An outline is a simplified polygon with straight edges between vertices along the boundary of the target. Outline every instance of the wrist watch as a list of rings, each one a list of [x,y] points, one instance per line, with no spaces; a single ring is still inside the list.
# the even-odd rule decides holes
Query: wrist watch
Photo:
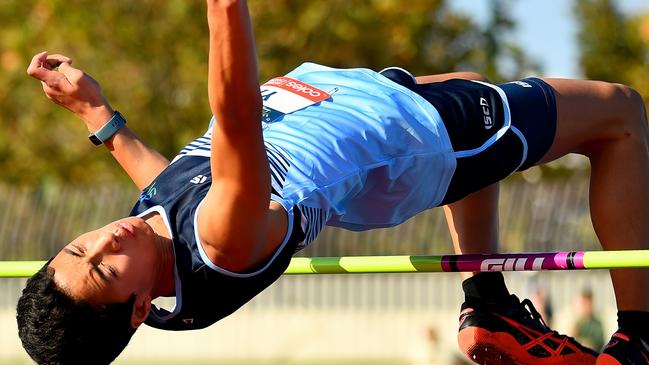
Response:
[[[122,115],[119,111],[115,111],[114,115],[106,122],[103,126],[93,133],[90,133],[88,137],[93,144],[97,146],[103,144],[107,140],[113,136],[116,132],[126,124],[126,121]]]

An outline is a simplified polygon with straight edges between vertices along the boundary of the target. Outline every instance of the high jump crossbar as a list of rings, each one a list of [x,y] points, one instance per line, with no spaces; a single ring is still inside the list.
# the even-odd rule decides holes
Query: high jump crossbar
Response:
[[[309,274],[390,273],[443,272],[523,271],[568,270],[635,268],[649,268],[649,250],[624,250],[620,251],[571,251],[536,253],[482,254],[422,256],[354,256],[332,257],[293,257],[284,275]],[[32,275],[44,265],[45,261],[0,261],[0,278],[28,277]]]

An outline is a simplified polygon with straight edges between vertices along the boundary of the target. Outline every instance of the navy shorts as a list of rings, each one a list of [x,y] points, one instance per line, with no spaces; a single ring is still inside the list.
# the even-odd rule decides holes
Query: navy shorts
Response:
[[[467,80],[453,79],[437,83],[417,84],[412,76],[407,71],[396,68],[390,68],[380,72],[386,77],[416,92],[430,102],[439,112],[447,129],[453,148],[456,153],[457,166],[444,199],[441,205],[452,203],[472,193],[501,180],[516,171],[522,171],[534,165],[546,154],[553,142],[556,130],[556,103],[553,89],[541,79],[529,78],[495,86]],[[505,129],[508,110],[510,114],[511,125]],[[502,99],[501,92],[506,96],[509,110]],[[499,129],[502,133],[498,138],[494,136]]]

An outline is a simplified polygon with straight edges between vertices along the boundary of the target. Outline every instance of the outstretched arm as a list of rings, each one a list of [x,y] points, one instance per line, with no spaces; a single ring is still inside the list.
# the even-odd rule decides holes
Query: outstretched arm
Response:
[[[114,111],[105,98],[98,83],[82,71],[71,66],[71,59],[61,55],[49,55],[45,52],[41,52],[33,57],[27,71],[29,75],[41,81],[46,96],[54,102],[70,110],[84,121],[90,132],[95,132],[112,117]],[[108,140],[103,143],[140,190],[144,188],[169,164],[168,160],[153,149],[144,144],[128,127],[124,126]],[[53,71],[57,66],[59,71]]]
[[[270,174],[262,136],[260,119],[262,106],[259,86],[257,64],[252,29],[245,1],[227,1],[207,0],[207,9],[210,48],[208,83],[210,105],[216,120],[212,132],[211,163],[212,185],[199,211],[198,229],[202,245],[211,261],[226,269],[237,272],[249,270],[261,263],[267,252],[270,188]]]

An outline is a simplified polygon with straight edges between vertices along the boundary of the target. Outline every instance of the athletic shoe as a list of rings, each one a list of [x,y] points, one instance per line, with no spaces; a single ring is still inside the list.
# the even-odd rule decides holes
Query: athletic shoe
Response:
[[[597,359],[597,365],[649,365],[649,346],[646,342],[639,338],[631,337],[619,330],[612,335],[611,339]]]
[[[531,302],[527,298],[520,303],[516,296],[512,295],[510,304],[502,307],[496,307],[484,304],[464,303],[462,307],[458,339],[461,350],[469,359],[478,364],[493,365],[556,365],[560,364],[581,365],[594,365],[598,354],[594,351],[581,345],[574,339],[551,330],[545,323]]]

